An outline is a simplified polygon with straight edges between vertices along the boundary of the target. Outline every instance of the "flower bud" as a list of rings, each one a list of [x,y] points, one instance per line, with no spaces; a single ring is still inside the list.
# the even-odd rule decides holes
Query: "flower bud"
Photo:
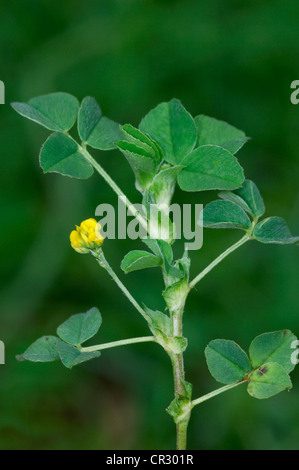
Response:
[[[87,253],[91,250],[94,250],[102,245],[104,239],[100,231],[101,225],[94,219],[90,218],[82,222],[80,226],[76,226],[76,230],[73,230],[70,235],[70,240],[72,248],[79,253],[83,254]]]

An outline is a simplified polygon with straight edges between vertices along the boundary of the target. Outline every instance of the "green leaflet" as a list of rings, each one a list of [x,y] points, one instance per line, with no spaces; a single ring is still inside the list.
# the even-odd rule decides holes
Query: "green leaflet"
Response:
[[[135,250],[128,253],[123,259],[121,263],[121,269],[126,273],[142,269],[160,266],[162,263],[162,259],[148,252],[139,250]]]
[[[249,378],[250,382],[247,388],[248,393],[253,397],[259,399],[264,399],[269,398],[285,390],[290,390],[292,387],[292,383],[289,376],[286,371],[281,365],[277,363],[270,362],[260,366],[259,368],[250,374]]]
[[[192,117],[177,99],[172,99],[171,101],[162,103],[148,113],[142,120],[139,127],[141,131],[146,133],[159,144],[163,152],[166,161],[175,165],[180,164],[184,157],[192,151],[195,145],[197,137],[197,131],[194,121]]]
[[[199,115],[195,117],[195,123],[198,130],[198,136],[197,147],[202,145],[211,144],[223,147],[230,151],[233,155],[245,144],[248,139],[244,132],[234,127],[223,121],[218,120],[204,115]]]
[[[61,133],[53,133],[46,141],[41,149],[40,156],[40,165],[45,173],[52,172],[59,173],[63,175],[81,179],[88,179],[93,173],[93,169],[91,165],[84,157],[79,150],[78,144],[69,137]]]
[[[100,327],[102,322],[102,318],[100,313],[97,308],[93,307],[85,313],[81,313],[73,315],[57,328],[57,334],[62,340],[71,345],[78,346],[94,336],[98,331]]]
[[[105,151],[115,149],[115,143],[119,140],[120,136],[119,124],[116,122],[104,116],[103,116],[93,131],[90,135],[86,143],[93,148]]]
[[[115,143],[121,139],[122,135],[119,124],[102,115],[102,111],[95,98],[89,96],[84,98],[79,109],[78,120],[78,132],[82,141],[87,143],[91,147],[101,150],[111,150],[115,148]]]
[[[134,142],[121,141],[117,141],[116,145],[126,157],[134,170],[140,170],[144,172],[150,173],[154,173],[156,165],[155,161],[152,154],[150,150],[143,147],[137,146]]]
[[[119,140],[116,144],[120,151],[125,155],[135,174],[137,186],[137,188],[143,194],[151,183],[156,172],[158,166],[162,159],[162,152],[158,144],[149,136],[129,124],[127,124],[121,127],[123,137],[127,140]]]
[[[126,157],[133,168],[134,169],[144,171],[147,173],[154,173],[155,169],[155,162],[153,158],[151,153],[143,148],[139,147],[131,142],[121,141],[116,144],[119,149]]]
[[[51,362],[59,359],[59,355],[58,351],[57,346],[60,342],[59,338],[52,336],[43,336],[35,341],[34,343],[29,346],[25,352],[17,357],[20,362],[25,360],[33,362]]]
[[[101,355],[100,351],[86,352],[82,352],[75,347],[70,345],[63,342],[58,343],[58,350],[61,361],[64,366],[70,369],[74,366],[87,361],[98,357]]]
[[[223,191],[218,194],[219,197],[225,201],[228,201],[233,203],[237,205],[241,208],[246,212],[252,216],[253,215],[250,208],[244,200],[234,192],[228,191]]]
[[[299,241],[299,237],[293,237],[289,229],[285,220],[279,217],[270,217],[263,220],[257,224],[253,232],[254,238],[260,242],[267,244],[267,243],[282,244],[297,244]]]
[[[160,162],[162,158],[161,148],[148,136],[129,124],[127,124],[121,127],[122,132],[126,140],[117,142],[117,146],[126,156],[134,169],[145,171],[150,173],[154,172],[156,167]]]
[[[188,191],[198,191],[218,189],[234,189],[238,187],[243,183],[244,179],[243,171],[236,158],[228,151],[222,147],[211,145],[205,145],[196,149],[185,158],[181,163],[186,167],[178,174],[178,183],[181,189]]]
[[[225,144],[221,145],[222,146],[226,149],[233,154],[236,154],[243,146],[249,139],[248,137],[242,137],[244,138],[237,139],[230,142],[226,142]]]
[[[158,144],[152,140],[149,136],[143,133],[138,129],[129,124],[126,124],[121,127],[121,130],[124,135],[126,140],[136,145],[136,146],[144,149],[146,153],[150,154],[157,164],[159,164],[163,157],[162,152]]]
[[[205,351],[206,358],[209,370],[212,376],[219,382],[226,384],[231,384],[242,380],[251,370],[249,360],[246,354],[240,347],[240,346],[233,341],[218,339],[210,342],[206,348]]]
[[[241,207],[232,202],[223,200],[217,200],[206,205],[203,211],[202,222],[204,227],[211,228],[234,228],[238,229],[247,230],[251,227],[251,222],[247,215]]]
[[[32,98],[28,103],[15,102],[11,104],[14,110],[23,116],[53,131],[67,131],[72,128],[76,120],[79,107],[79,102],[75,97],[67,93],[57,92]]]
[[[297,340],[296,336],[289,330],[283,330],[266,333],[256,337],[252,342],[250,346],[249,353],[252,366],[256,369],[266,362],[273,362],[278,363],[289,373],[294,370],[295,366],[291,360],[291,355],[294,350],[292,347],[292,343]]]
[[[153,252],[155,255],[160,257],[165,262],[169,264],[171,264],[173,260],[173,253],[171,245],[165,241],[156,239],[147,238],[142,240]]]
[[[238,205],[252,216],[255,217],[259,217],[264,214],[265,210],[264,202],[258,189],[254,182],[249,180],[245,180],[241,188],[237,189],[232,192],[222,192],[218,195],[223,199],[233,202]]]

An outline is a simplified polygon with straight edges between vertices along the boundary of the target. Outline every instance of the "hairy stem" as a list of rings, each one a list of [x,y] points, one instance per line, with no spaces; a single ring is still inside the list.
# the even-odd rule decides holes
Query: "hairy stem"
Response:
[[[174,384],[175,398],[185,394],[185,392],[182,381],[185,379],[185,373],[184,366],[183,353],[171,355],[172,368],[173,366]],[[190,417],[190,413],[188,413],[183,420],[176,423],[176,446],[177,450],[186,450],[187,442],[187,430]]]
[[[139,222],[142,227],[148,232],[148,226],[147,222],[138,211],[121,190],[115,182],[103,168],[91,155],[83,145],[80,149],[81,152],[89,163],[93,166],[96,171],[100,174],[113,190],[122,200],[126,205],[131,213]]]
[[[171,357],[173,368],[174,375],[175,395],[177,397],[180,395],[184,394],[184,388],[182,382],[185,378],[184,363],[183,357],[183,353],[178,354],[173,354]],[[184,306],[182,308],[178,310],[174,310],[170,312],[171,314],[172,325],[173,337],[181,337],[183,333],[182,316]]]
[[[145,319],[147,322],[149,318],[147,314],[138,303],[121,281],[116,274],[107,261],[101,249],[98,251],[92,252],[92,253],[96,258],[101,267],[103,267],[109,274],[128,299],[136,309]]]
[[[174,386],[175,398],[178,398],[180,396],[185,395],[185,391],[183,383],[185,379],[185,374],[183,352],[177,354],[172,353],[170,357],[172,364],[174,379]],[[176,423],[176,446],[177,450],[185,450],[187,443],[187,432],[188,424],[190,417],[190,412],[183,419]],[[184,308],[184,302],[178,310],[174,310],[170,311],[172,323],[173,337],[179,337],[183,335],[183,327],[182,320]]]
[[[190,417],[190,413],[187,420],[186,418],[183,422],[177,424],[177,450],[186,450],[187,446],[187,431]]]
[[[243,237],[237,242],[230,247],[219,256],[211,263],[189,283],[189,286],[191,290],[203,277],[204,277],[216,266],[230,254],[249,240],[251,239],[251,235],[247,234]]]
[[[227,391],[240,385],[247,382],[248,381],[244,380],[237,383],[227,385],[216,390],[194,400],[191,403],[192,408],[199,404],[212,398],[218,395]]]
[[[90,352],[102,350],[121,346],[138,343],[149,342],[156,342],[156,338],[153,336],[147,336],[145,337],[139,337],[122,340],[111,342],[93,346],[87,347],[83,347],[79,350],[82,352]]]
[[[186,299],[188,294],[193,287],[207,274],[217,265],[231,253],[248,241],[251,237],[251,233],[246,233],[246,235],[219,256],[190,282],[188,290],[182,303],[179,309],[170,310],[172,322],[173,336],[182,336],[183,332],[182,318]],[[192,408],[196,405],[240,384],[234,384],[218,390],[196,400],[190,404],[190,408],[187,407],[186,413],[177,423],[177,450],[186,450],[187,432],[188,424]],[[186,394],[183,383],[185,377],[183,353],[178,354],[172,354],[171,358],[174,376],[175,394],[175,398]]]

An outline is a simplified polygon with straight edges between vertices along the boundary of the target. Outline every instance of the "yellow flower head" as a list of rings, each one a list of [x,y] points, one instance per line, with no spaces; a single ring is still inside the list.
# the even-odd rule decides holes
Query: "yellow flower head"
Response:
[[[72,248],[79,253],[89,253],[89,250],[93,250],[101,246],[104,240],[104,239],[100,231],[101,225],[94,219],[90,218],[82,222],[80,226],[76,226],[76,230],[73,230],[70,235],[70,240]]]

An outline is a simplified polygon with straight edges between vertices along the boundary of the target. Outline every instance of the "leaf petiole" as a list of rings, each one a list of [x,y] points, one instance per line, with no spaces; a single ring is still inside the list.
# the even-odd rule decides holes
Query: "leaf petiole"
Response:
[[[247,383],[246,379],[236,383],[230,384],[215,390],[214,391],[207,394],[192,401],[191,403],[191,407],[193,408],[197,405],[214,397],[229,390],[234,388],[244,383]]]
[[[245,243],[251,239],[251,234],[247,234],[244,236],[237,242],[230,247],[219,256],[211,263],[190,282],[189,285],[190,289],[194,288],[197,283],[204,277],[216,266],[230,254]]]
[[[143,337],[139,337],[122,340],[111,342],[93,346],[80,348],[80,352],[89,352],[98,351],[111,348],[128,345],[131,344],[147,342],[156,342],[156,338],[153,336],[147,336]]]

